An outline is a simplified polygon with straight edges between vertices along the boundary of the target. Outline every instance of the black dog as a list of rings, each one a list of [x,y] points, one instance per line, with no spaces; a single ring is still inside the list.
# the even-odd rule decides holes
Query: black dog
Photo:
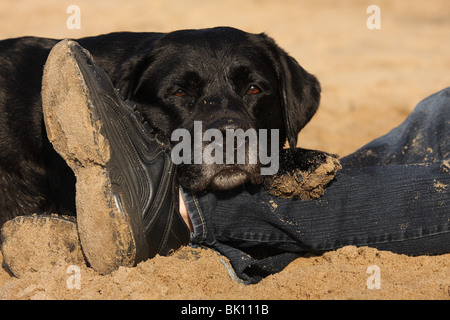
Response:
[[[109,75],[113,84],[125,99],[135,102],[153,128],[169,135],[176,129],[185,128],[192,132],[195,120],[202,121],[204,129],[215,128],[223,132],[227,129],[278,129],[280,148],[288,140],[290,147],[295,148],[299,132],[316,112],[320,97],[320,86],[315,77],[308,73],[270,38],[264,34],[251,34],[232,28],[215,28],[200,30],[186,30],[169,33],[115,33],[76,40],[94,56],[95,60]],[[0,226],[7,220],[18,215],[37,213],[56,213],[73,215],[75,211],[75,178],[72,172],[48,141],[44,127],[40,92],[43,67],[50,50],[59,40],[29,37],[0,41]],[[178,175],[180,184],[195,191],[210,188],[226,190],[248,182],[261,183],[260,165],[239,164],[231,165],[180,165]]]

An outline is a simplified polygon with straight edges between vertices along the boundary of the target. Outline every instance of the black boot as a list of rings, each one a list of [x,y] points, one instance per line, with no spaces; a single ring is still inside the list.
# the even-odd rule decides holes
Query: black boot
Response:
[[[178,189],[175,180],[176,167],[171,161],[168,140],[154,133],[133,105],[120,99],[105,72],[96,65],[91,55],[74,41],[63,40],[52,49],[45,66],[42,91],[43,107],[47,134],[55,149],[66,161],[77,177],[76,190],[77,222],[83,252],[94,269],[103,274],[111,272],[121,266],[130,266],[158,254],[163,255],[188,243],[190,231],[179,214]]]

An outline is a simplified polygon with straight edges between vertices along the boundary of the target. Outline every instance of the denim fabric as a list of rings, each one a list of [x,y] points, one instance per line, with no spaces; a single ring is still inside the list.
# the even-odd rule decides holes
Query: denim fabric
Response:
[[[280,271],[294,259],[308,252],[318,254],[347,245],[368,246],[403,254],[414,255],[440,254],[450,252],[450,115],[450,87],[422,101],[402,124],[386,135],[377,139],[341,160],[343,166],[320,199],[307,201],[277,198],[268,194],[259,186],[249,185],[226,192],[191,194],[183,191],[183,196],[194,228],[190,241],[215,249],[228,258],[236,273],[245,283],[256,283],[266,276]]]

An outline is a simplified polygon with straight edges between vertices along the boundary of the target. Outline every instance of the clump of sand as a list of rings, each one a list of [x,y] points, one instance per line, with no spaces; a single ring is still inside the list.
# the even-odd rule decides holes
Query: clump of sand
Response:
[[[330,181],[334,178],[338,170],[342,169],[338,156],[336,155],[314,150],[305,150],[305,152],[299,152],[298,155],[301,159],[305,153],[309,154],[309,160],[306,156],[307,160],[299,159],[294,155],[287,156],[284,153],[282,158],[280,155],[280,169],[274,176],[267,177],[264,183],[265,190],[276,197],[299,199],[303,200],[316,199],[322,196],[325,192],[326,187]],[[303,167],[298,167],[299,160],[304,162]],[[291,153],[289,148],[286,153]]]

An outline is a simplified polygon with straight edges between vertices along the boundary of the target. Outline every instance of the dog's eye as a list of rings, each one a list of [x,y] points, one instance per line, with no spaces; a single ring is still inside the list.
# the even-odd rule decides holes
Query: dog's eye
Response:
[[[261,93],[261,89],[257,86],[255,85],[251,85],[248,90],[247,93],[252,95]]]
[[[174,95],[180,97],[186,96],[186,92],[182,89],[177,89],[179,90],[175,91]]]

